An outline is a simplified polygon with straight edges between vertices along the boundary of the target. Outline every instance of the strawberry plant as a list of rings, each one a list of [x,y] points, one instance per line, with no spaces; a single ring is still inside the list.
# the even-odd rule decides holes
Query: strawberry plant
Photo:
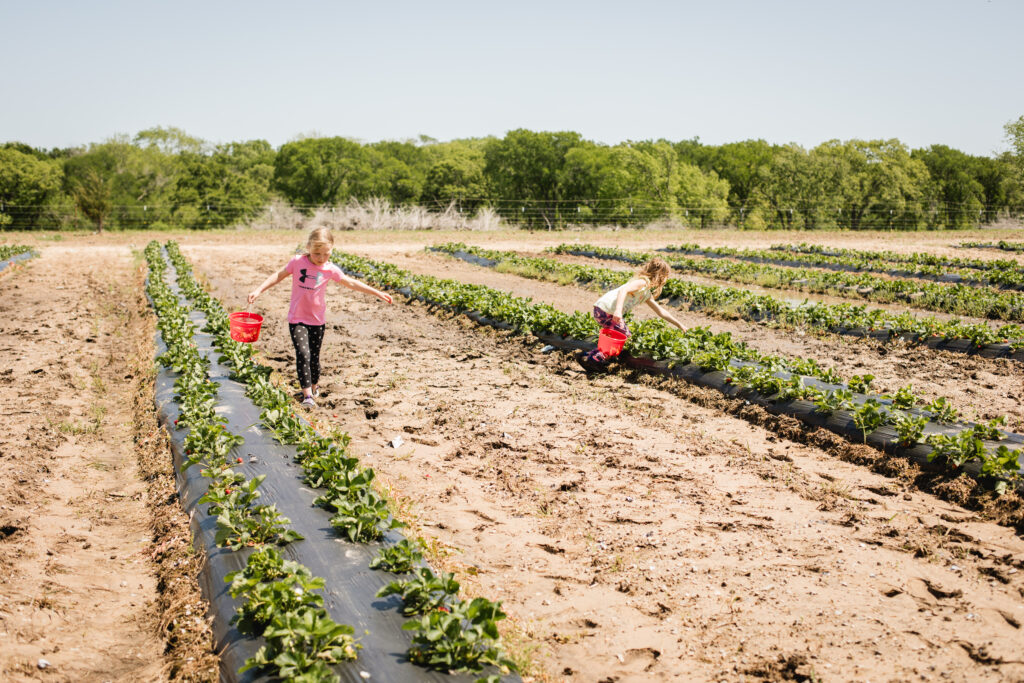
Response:
[[[210,503],[207,513],[211,515],[219,515],[222,510],[233,508],[244,508],[254,503],[260,496],[258,488],[266,476],[262,475],[248,481],[242,474],[235,472],[225,464],[219,466],[211,466],[203,470],[203,476],[213,479],[206,492],[199,500],[199,504]]]
[[[898,411],[894,411],[890,416],[890,420],[895,428],[899,445],[905,448],[912,446],[920,440],[923,433],[924,428],[928,421],[927,417],[923,416],[914,416]]]
[[[404,539],[394,545],[382,547],[378,553],[371,561],[369,565],[370,569],[377,569],[398,574],[411,572],[416,565],[422,561],[422,541],[411,541]]]
[[[749,383],[750,386],[764,396],[771,397],[781,392],[784,382],[781,378],[777,377],[770,369],[764,368],[753,373],[750,378]]]
[[[218,422],[207,423],[194,425],[184,441],[185,458],[180,471],[184,471],[198,462],[204,462],[211,464],[227,461],[227,456],[232,449],[244,443],[244,438],[228,431],[224,425]]]
[[[336,466],[341,469],[350,469],[358,463],[357,459],[347,457],[346,452],[352,438],[346,433],[342,433],[339,438],[331,439],[316,435],[308,436],[299,443],[295,458],[298,463],[303,465],[304,469],[308,469],[308,464],[325,457],[334,455],[345,456],[344,460],[336,462]],[[326,470],[326,466],[318,466],[322,469]]]
[[[1006,424],[1006,416],[999,416],[986,422],[975,424],[972,428],[973,435],[978,438],[989,440],[1000,440],[1005,437],[1002,431]]]
[[[854,375],[848,380],[847,385],[849,389],[855,393],[869,393],[870,385],[874,378],[874,376],[869,374],[863,375]]]
[[[814,255],[816,258],[806,259],[808,263],[828,264],[849,262],[855,259],[864,267],[884,272],[890,271],[892,264],[908,264],[923,276],[939,276],[954,271],[969,280],[995,282],[1006,284],[1021,283],[1024,272],[1016,262],[1009,260],[989,260],[948,257],[924,253],[907,254],[890,251],[866,251],[850,249],[824,248],[817,245],[799,244],[801,245],[773,245],[770,250],[775,251]],[[980,275],[973,275],[966,270],[982,271]]]
[[[5,260],[21,254],[34,253],[32,247],[21,245],[0,245],[0,260]]]
[[[412,578],[393,581],[378,591],[376,597],[400,596],[403,603],[402,614],[406,616],[421,614],[444,607],[458,594],[460,586],[451,573],[442,572],[440,576],[436,576],[429,568],[423,567],[414,570]]]
[[[792,375],[789,380],[783,383],[778,393],[778,400],[784,401],[793,400],[806,400],[815,401],[822,397],[822,392],[816,388],[805,384],[804,378],[798,375]]]
[[[926,409],[931,415],[934,420],[941,423],[950,424],[956,421],[959,416],[959,411],[951,405],[949,401],[944,397],[939,397],[934,400],[925,406]]]
[[[225,581],[230,584],[229,591],[232,597],[245,599],[245,603],[237,609],[232,623],[237,624],[240,632],[259,637],[276,613],[294,611],[304,607],[321,607],[324,599],[311,591],[323,588],[323,579],[313,577],[310,571],[299,563],[285,559],[277,550],[269,546],[261,546],[250,553],[245,569],[227,574]]]
[[[288,568],[284,576],[275,580],[256,581],[250,584],[247,580],[241,585],[233,583],[230,590],[233,598],[243,594],[247,601],[238,610],[232,621],[241,633],[257,637],[261,636],[276,614],[294,612],[307,607],[323,607],[323,597],[313,591],[324,588],[324,579],[317,577],[313,577],[307,568],[296,563],[289,563],[294,566]]]
[[[304,480],[311,488],[319,488],[332,486],[332,490],[324,498],[324,503],[329,504],[330,499],[339,495],[347,497],[349,489],[354,485],[358,487],[366,486],[373,480],[374,474],[373,469],[359,470],[358,459],[350,456],[343,450],[333,448],[311,457],[305,456],[301,461],[305,473]],[[334,481],[338,481],[338,489],[333,489]],[[304,454],[300,447],[299,453]]]
[[[427,612],[419,619],[406,623],[403,628],[416,632],[409,654],[412,661],[423,666],[444,671],[480,671],[484,665],[492,665],[515,671],[515,665],[503,655],[496,645],[499,635],[496,623],[507,616],[500,610],[500,603],[493,603],[481,597],[470,601],[454,604],[450,611],[435,610]]]
[[[954,436],[950,436],[943,434],[934,434],[927,437],[925,442],[934,449],[929,455],[929,460],[942,457],[954,469],[958,469],[968,462],[974,460],[985,461],[986,449],[982,440],[978,438],[968,429]]]
[[[355,659],[357,646],[352,636],[354,632],[351,626],[336,623],[319,607],[304,607],[293,611],[275,613],[263,632],[266,643],[238,672],[243,673],[252,668],[264,668],[273,667],[280,678],[287,680],[324,681],[338,681],[338,677],[329,669],[331,665]]]
[[[260,415],[261,420],[273,433],[276,439],[284,444],[293,445],[301,442],[306,435],[306,428],[302,421],[295,415],[290,408],[274,408],[262,411]]]
[[[268,543],[283,545],[304,538],[301,534],[285,526],[291,522],[288,518],[281,516],[275,505],[259,505],[251,507],[224,507],[217,516],[217,530],[214,542],[220,547],[227,547],[234,551],[244,547]]]
[[[351,542],[365,542],[380,539],[388,529],[404,527],[405,524],[391,517],[386,501],[369,488],[362,488],[350,498],[338,498],[333,501],[337,511],[330,521],[331,526],[342,532]]]
[[[825,392],[815,400],[816,411],[827,414],[831,414],[837,410],[851,410],[853,407],[853,393],[845,389],[840,389],[836,390],[829,390]]]
[[[853,412],[852,417],[854,425],[862,431],[863,437],[865,444],[867,435],[882,425],[885,421],[887,413],[875,399],[867,399],[864,403],[856,407]]]
[[[918,401],[917,396],[913,393],[913,389],[912,385],[908,385],[896,391],[893,395],[884,397],[891,399],[893,407],[898,409],[905,410],[912,408]]]
[[[322,479],[321,486],[326,488],[326,492],[315,500],[313,504],[321,506],[331,511],[337,511],[347,502],[354,500],[362,493],[371,489],[371,484],[375,477],[375,472],[369,468],[361,468],[353,466],[342,469],[336,469],[326,472],[319,472],[311,467],[307,472],[307,481]],[[320,461],[320,464],[327,465],[333,460],[329,457]]]
[[[1008,486],[1007,473],[1018,473],[1021,466],[1019,461],[1020,451],[1010,449],[1004,445],[1000,445],[993,453],[989,452],[983,462],[981,472],[983,476],[995,479],[995,490],[999,495],[1006,491]]]

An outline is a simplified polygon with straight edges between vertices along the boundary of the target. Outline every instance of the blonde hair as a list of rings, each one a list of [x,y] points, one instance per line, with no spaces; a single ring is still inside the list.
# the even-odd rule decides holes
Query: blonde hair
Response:
[[[650,284],[653,299],[660,295],[662,288],[672,273],[668,264],[660,258],[655,257],[648,261],[637,273],[638,276],[646,278]]]
[[[328,228],[324,227],[313,229],[310,233],[306,244],[307,252],[311,249],[313,245],[320,244],[329,244],[333,249],[334,243],[334,239],[332,231]]]

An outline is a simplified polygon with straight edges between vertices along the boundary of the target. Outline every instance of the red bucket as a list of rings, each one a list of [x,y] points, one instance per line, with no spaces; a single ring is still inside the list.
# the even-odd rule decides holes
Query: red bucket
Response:
[[[598,339],[598,350],[608,357],[613,357],[619,355],[627,339],[627,335],[612,329],[601,329]]]
[[[233,340],[245,343],[251,343],[258,340],[263,317],[258,314],[246,312],[234,312],[229,315],[230,329],[230,335]]]

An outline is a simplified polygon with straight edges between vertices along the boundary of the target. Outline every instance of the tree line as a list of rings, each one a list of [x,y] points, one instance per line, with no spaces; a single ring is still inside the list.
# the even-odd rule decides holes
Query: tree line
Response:
[[[60,228],[217,228],[248,223],[276,198],[304,212],[379,197],[399,206],[420,205],[439,211],[454,208],[470,215],[485,206],[515,225],[554,228],[575,224],[640,225],[662,220],[689,226],[733,225],[750,229],[935,229],[972,227],[1024,214],[1024,116],[1005,127],[1012,150],[996,157],[973,156],[944,145],[912,150],[898,140],[830,140],[811,149],[752,140],[711,146],[698,141],[631,141],[609,146],[585,139],[578,133],[513,130],[504,136],[440,141],[424,136],[416,140],[363,143],[340,137],[310,137],[289,142],[276,149],[263,139],[212,145],[175,128],[155,128],[82,147],[46,150],[11,141],[0,146],[0,227],[11,229]]]

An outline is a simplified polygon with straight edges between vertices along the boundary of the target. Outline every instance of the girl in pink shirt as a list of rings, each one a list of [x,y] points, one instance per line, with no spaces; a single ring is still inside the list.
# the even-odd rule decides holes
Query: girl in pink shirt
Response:
[[[268,277],[263,283],[248,295],[248,303],[252,305],[260,294],[289,276],[293,279],[288,319],[290,335],[296,351],[296,362],[298,375],[303,394],[303,405],[315,407],[314,398],[319,395],[318,388],[320,371],[319,354],[324,333],[326,308],[325,291],[329,282],[333,280],[353,290],[374,295],[388,303],[392,302],[391,296],[345,274],[329,260],[334,241],[331,231],[325,227],[312,230],[307,242],[307,252],[292,258],[282,269]]]

